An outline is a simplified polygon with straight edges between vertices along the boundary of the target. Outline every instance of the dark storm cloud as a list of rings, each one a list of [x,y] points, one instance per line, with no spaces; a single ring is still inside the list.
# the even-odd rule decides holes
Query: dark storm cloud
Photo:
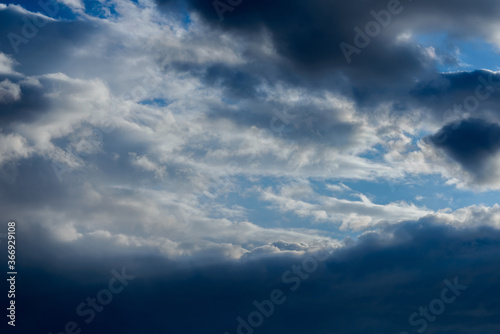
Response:
[[[364,333],[369,332],[386,333],[415,332],[427,326],[427,333],[491,333],[499,330],[497,315],[500,311],[498,302],[500,273],[496,264],[499,255],[500,231],[487,228],[459,230],[422,220],[415,223],[406,223],[390,229],[393,239],[376,235],[366,235],[357,243],[337,252],[325,261],[317,261],[319,267],[301,279],[291,269],[293,265],[302,265],[305,258],[284,256],[255,260],[242,260],[206,266],[194,264],[188,268],[145,253],[126,256],[104,258],[97,256],[82,258],[66,244],[53,245],[43,232],[33,235],[25,231],[17,237],[26,245],[20,248],[19,260],[26,265],[19,276],[17,301],[19,309],[18,329],[25,333],[60,333],[69,321],[75,321],[83,331],[95,333],[118,332],[122,333],[157,332],[230,334],[237,333],[237,316],[247,320],[250,313],[256,310],[253,301],[269,300],[272,290],[281,289],[286,300],[275,307],[274,312],[254,333]],[[95,318],[87,324],[90,315],[81,316],[76,313],[76,307],[88,297],[94,298],[103,289],[107,289],[114,268],[121,273],[122,267],[125,274],[135,276],[121,293],[113,295],[113,300],[99,312],[94,311]],[[439,315],[428,314],[432,320],[425,320],[425,315],[419,315],[419,307],[436,309],[445,287],[445,297],[453,299]],[[457,285],[468,285],[466,289],[452,290],[456,278]],[[416,312],[413,325],[409,324],[409,317]]]
[[[356,3],[311,1],[307,2],[293,1],[244,1],[231,12],[226,12],[222,22],[212,3],[208,1],[188,1],[194,10],[201,14],[204,19],[214,27],[254,38],[260,34],[264,28],[271,32],[273,40],[278,52],[293,62],[298,70],[317,72],[335,68],[348,69],[347,62],[339,45],[344,41],[354,45],[353,39],[355,35],[354,27],[367,22],[372,18],[369,13],[369,9],[385,9],[388,2],[378,1],[363,9]],[[396,44],[385,33],[372,40],[370,46],[362,50],[361,54],[352,56],[357,59],[351,69],[364,70],[364,75],[374,74],[378,76],[390,76],[394,73],[401,72],[411,73],[422,69],[422,52],[409,45]]]
[[[425,69],[430,63],[423,49],[411,43],[397,41],[396,37],[403,32],[415,29],[423,32],[439,30],[448,31],[456,35],[485,35],[484,29],[489,20],[494,20],[500,8],[497,2],[484,0],[477,3],[465,1],[391,1],[378,0],[368,3],[364,1],[285,1],[281,0],[269,1],[260,0],[250,1],[221,1],[187,0],[190,8],[198,13],[215,29],[222,31],[231,31],[236,34],[253,38],[261,34],[263,28],[271,32],[273,41],[279,53],[292,61],[298,70],[327,72],[332,69],[340,69],[354,76],[388,78],[396,76],[407,79]],[[376,20],[370,11],[387,13],[389,9],[393,9],[385,25],[378,34],[372,37],[365,47],[357,47],[362,50],[352,55],[352,62],[349,67],[339,44],[345,42],[355,46],[356,26],[363,30],[368,22]],[[171,8],[172,1],[158,0],[167,8]],[[462,24],[464,20],[469,23],[466,30]],[[224,12],[221,20],[220,12]]]
[[[352,90],[352,96],[360,112],[371,113],[374,107],[385,104],[390,104],[390,115],[397,117],[404,115],[420,115],[421,119],[429,120],[441,126],[454,122],[460,121],[469,117],[483,119],[487,121],[500,121],[500,73],[484,70],[475,70],[446,73],[438,73],[430,74],[416,83],[409,85],[402,85],[398,87],[387,85],[353,85]]]
[[[345,42],[355,46],[356,33],[354,27],[360,27],[363,31],[367,23],[375,20],[373,12],[389,11],[391,1],[375,1],[368,3],[361,1],[260,1],[220,1],[233,9],[225,11],[221,22],[213,1],[187,0],[190,10],[198,13],[211,29],[210,34],[231,33],[241,41],[247,63],[233,68],[226,64],[203,66],[186,63],[181,65],[183,71],[190,71],[193,75],[210,79],[209,83],[224,87],[227,99],[258,99],[263,93],[256,94],[256,88],[263,83],[284,82],[291,87],[307,88],[312,93],[327,90],[353,99],[359,111],[369,114],[380,105],[391,105],[391,115],[398,117],[424,107],[430,113],[421,117],[430,117],[433,121],[443,125],[472,112],[479,118],[489,118],[496,113],[500,87],[494,86],[494,92],[490,91],[491,87],[481,88],[479,101],[468,99],[471,94],[474,99],[479,84],[478,77],[499,82],[500,75],[480,70],[467,72],[436,74],[436,65],[458,65],[460,61],[452,51],[439,49],[426,49],[416,42],[420,34],[443,33],[457,40],[471,37],[489,40],[494,38],[492,27],[500,10],[500,4],[494,1],[485,0],[474,3],[467,1],[401,1],[396,14],[391,15],[390,23],[359,52],[351,54],[352,62],[348,64],[340,47],[340,43]],[[283,58],[270,60],[254,48],[262,42],[264,30],[268,32],[276,50]],[[158,0],[162,9],[172,11],[174,2],[178,6],[183,2]],[[410,33],[411,39],[400,38],[403,33]],[[244,84],[239,78],[248,78]],[[463,105],[456,111],[455,105]]]
[[[410,92],[410,100],[415,105],[429,109],[437,121],[444,123],[448,123],[462,119],[466,116],[498,120],[500,115],[498,112],[500,105],[500,74],[482,70],[468,72],[446,73],[436,75],[433,79],[420,82]]]
[[[479,181],[484,181],[493,176],[488,173],[491,161],[500,150],[500,126],[480,119],[470,119],[447,125],[434,135],[427,139],[436,147],[441,149],[450,157],[457,162],[468,172],[474,176]]]

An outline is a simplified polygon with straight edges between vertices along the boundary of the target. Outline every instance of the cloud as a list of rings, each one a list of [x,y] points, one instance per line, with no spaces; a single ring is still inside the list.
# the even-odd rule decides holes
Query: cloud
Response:
[[[249,314],[257,309],[254,303],[269,299],[272,291],[279,288],[286,298],[257,329],[264,334],[282,331],[289,333],[322,333],[326,331],[340,333],[363,333],[374,328],[383,332],[399,333],[421,330],[425,323],[427,331],[452,331],[459,334],[497,331],[498,327],[496,316],[499,312],[496,297],[500,291],[496,283],[500,275],[495,264],[498,258],[499,230],[488,228],[457,229],[424,220],[390,227],[383,233],[370,233],[336,250],[325,260],[311,262],[311,254],[266,257],[208,264],[185,265],[146,253],[137,253],[124,256],[103,257],[99,254],[91,257],[83,256],[70,249],[55,246],[25,230],[18,236],[30,241],[18,254],[29,267],[25,268],[23,276],[26,283],[16,297],[16,304],[23,305],[24,314],[32,321],[15,323],[24,333],[57,331],[63,329],[67,322],[75,321],[79,327],[97,333],[106,333],[113,329],[118,331],[139,330],[154,332],[165,330],[184,332],[237,333],[238,316],[247,321]],[[77,306],[107,287],[113,270],[136,277],[99,312],[95,312],[95,319],[89,323],[84,322],[89,317],[76,314]],[[457,297],[429,320],[419,313],[419,307],[426,308],[436,299],[440,299],[445,288],[445,297]],[[291,268],[308,266],[308,272],[293,272]],[[450,285],[461,286],[458,290],[450,290]],[[43,302],[45,306],[41,311],[36,305]],[[149,321],[136,321],[144,317]],[[47,282],[40,288],[40,281]],[[408,319],[414,313],[413,322]]]
[[[251,38],[256,38],[265,30],[270,32],[274,46],[278,53],[291,60],[296,65],[304,69],[316,69],[328,67],[339,67],[347,69],[347,63],[339,46],[342,41],[351,41],[355,34],[353,29],[355,24],[361,21],[363,13],[357,11],[355,3],[327,3],[315,1],[304,4],[296,1],[288,2],[275,1],[271,6],[268,2],[259,1],[249,2],[243,1],[235,8],[223,14],[224,20],[220,23],[220,18],[213,4],[200,1],[187,1],[191,6],[207,22],[214,28],[220,26],[222,31],[226,29],[232,31],[236,34],[243,34]],[[388,76],[393,70],[387,64],[392,60],[393,67],[402,70],[405,66],[409,71],[422,67],[418,58],[419,51],[408,46],[398,45],[383,36],[377,41],[377,47],[366,48],[366,55],[357,62],[357,69],[363,68],[371,73],[375,68],[366,66],[369,62],[373,64],[378,63],[380,71],[384,70]],[[384,61],[382,57],[384,47],[393,49],[391,54]],[[373,4],[373,8],[384,9],[387,4],[381,1]],[[386,44],[379,43],[382,38]]]
[[[20,98],[2,109],[2,134],[14,149],[4,150],[2,163],[15,169],[15,180],[6,182],[2,197],[12,207],[5,215],[16,215],[25,222],[52,232],[56,240],[83,245],[88,242],[108,250],[103,244],[118,247],[153,250],[172,258],[238,258],[311,249],[317,244],[338,244],[319,224],[298,229],[269,227],[267,221],[249,218],[246,202],[227,204],[227,198],[245,191],[245,181],[267,177],[273,182],[282,177],[293,179],[368,180],[402,178],[408,173],[431,173],[433,165],[422,171],[418,166],[401,165],[398,159],[370,159],[375,146],[387,144],[395,150],[404,151],[413,141],[387,116],[372,115],[350,96],[324,86],[293,84],[280,79],[280,75],[269,70],[269,79],[262,79],[261,72],[253,72],[255,55],[239,45],[238,37],[205,32],[199,22],[193,23],[193,31],[182,29],[178,21],[169,22],[149,5],[138,6],[127,2],[118,7],[123,17],[91,21],[84,18],[75,22],[52,22],[16,56],[18,74],[4,78],[21,89]],[[312,201],[307,188],[300,190],[283,188],[280,192],[262,191],[263,204],[272,203],[271,209],[320,222],[334,223],[348,231],[360,231],[422,217],[432,211],[406,202],[395,200],[380,205],[361,193],[355,198],[320,196]],[[48,43],[58,50],[69,50],[64,39],[74,37],[75,49],[71,51],[79,63],[64,61],[64,52],[50,57],[42,56],[39,64],[24,61],[38,43]],[[60,32],[71,25],[71,32],[57,43],[48,40],[50,30]],[[419,131],[409,117],[400,115],[414,133]],[[24,195],[34,183],[39,191]],[[203,42],[207,35],[215,35],[211,43]],[[350,192],[347,186],[330,190]],[[24,206],[32,208],[22,215],[18,214]],[[189,59],[184,68],[178,62],[184,58]],[[100,59],[117,56],[113,63]],[[108,37],[112,40],[102,48]]]
[[[93,124],[105,122],[130,134],[112,140],[123,140],[139,149],[135,154],[142,157],[147,146],[150,159],[169,168],[166,163],[183,165],[184,170],[194,167],[204,179],[219,177],[221,168],[229,176],[239,173],[250,175],[282,175],[349,178],[372,180],[379,178],[399,178],[408,173],[433,173],[433,166],[420,169],[391,160],[375,161],[362,157],[386,140],[381,130],[390,126],[415,134],[441,125],[442,106],[431,101],[451,101],[455,97],[464,97],[469,86],[474,89],[477,73],[443,76],[439,82],[448,80],[450,89],[439,89],[434,96],[429,92],[433,85],[440,85],[431,80],[412,81],[396,89],[392,84],[378,82],[376,86],[356,83],[351,75],[328,74],[325,79],[311,78],[297,70],[284,69],[284,55],[276,53],[274,35],[264,33],[262,41],[231,33],[234,23],[229,23],[228,32],[222,33],[216,28],[204,30],[206,22],[195,15],[187,29],[178,18],[170,20],[171,11],[161,16],[152,3],[138,4],[123,2],[116,9],[121,14],[116,20],[83,18],[70,22],[51,21],[39,29],[39,33],[16,54],[17,70],[25,75],[25,80],[7,79],[20,86],[24,98],[6,107],[9,121],[16,121],[18,116],[29,122],[49,108],[70,108],[53,94],[56,89],[49,83],[59,71],[71,82],[79,80],[102,86],[109,99],[97,108],[108,112],[79,114],[79,120]],[[22,29],[14,18],[28,17],[34,13],[4,10],[8,23],[4,31]],[[69,157],[46,142],[43,149],[55,159],[70,164]],[[41,132],[41,122],[31,125],[24,124],[15,129],[33,144],[27,131]],[[36,65],[28,59],[41,44],[51,45],[43,50],[55,50],[53,55],[40,55]],[[483,116],[492,111],[497,97],[492,95]],[[63,140],[72,127],[67,125],[57,138]],[[28,80],[40,80],[44,88],[28,84]],[[299,12],[296,2],[288,10],[295,15]],[[415,87],[412,98],[401,97]],[[251,4],[249,15],[258,17]],[[245,23],[241,23],[244,31],[252,34]],[[109,154],[129,155],[127,150]],[[267,16],[263,14],[265,24],[272,26]],[[93,104],[87,99],[84,110]],[[429,126],[429,117],[438,119]],[[311,3],[311,11],[321,4]],[[78,67],[67,59],[77,59]],[[469,85],[459,85],[467,77]],[[235,162],[239,168],[226,168]],[[245,13],[245,7],[238,7],[238,12]],[[71,163],[73,167],[81,166],[81,162]],[[72,39],[73,49],[65,39]],[[286,21],[281,29],[289,29]],[[153,103],[165,104],[161,109]],[[109,56],[116,60],[109,63]]]
[[[14,70],[15,61],[10,57],[5,54],[0,52],[0,75],[11,74],[15,73]]]
[[[21,159],[29,157],[33,152],[33,147],[30,147],[27,142],[26,139],[21,136],[15,134],[11,134],[7,135],[0,134],[0,165],[8,161]]]
[[[401,83],[410,82],[411,78],[429,70],[438,62],[432,48],[427,48],[400,38],[402,33],[410,34],[427,33],[431,31],[443,31],[451,35],[467,38],[474,36],[494,40],[495,15],[500,9],[496,2],[489,0],[484,0],[477,4],[472,5],[466,1],[454,2],[446,1],[438,3],[431,1],[408,2],[404,1],[371,1],[369,7],[363,5],[362,1],[338,2],[310,1],[306,4],[299,1],[237,1],[228,3],[223,1],[208,2],[197,0],[188,0],[189,7],[205,21],[210,28],[222,34],[229,32],[237,36],[244,36],[250,41],[269,35],[272,42],[272,49],[289,61],[300,71],[329,73],[336,70],[341,70],[357,81],[368,81],[376,77],[378,82],[397,76]],[[344,42],[356,47],[356,27],[365,32],[368,22],[377,22],[376,17],[383,17],[383,26],[378,25],[378,33],[363,36],[364,47],[351,55],[352,63],[348,64],[339,45]],[[167,12],[173,10],[172,1],[157,1]],[[462,22],[468,22],[466,30]],[[392,14],[388,10],[389,6],[393,10]]]
[[[307,193],[295,191],[297,188],[293,186],[283,186],[278,194],[274,193],[271,189],[262,190],[260,197],[264,201],[272,203],[272,206],[283,213],[291,212],[300,217],[310,218],[317,222],[326,222],[339,224],[341,230],[366,230],[382,225],[399,223],[407,220],[418,219],[432,213],[432,211],[403,201],[390,203],[382,205],[374,203],[364,195],[358,193],[353,195],[361,199],[358,201],[342,198],[323,196],[313,192],[311,188]]]
[[[78,12],[85,10],[85,8],[84,3],[80,0],[58,0],[58,2],[65,5],[73,10],[73,11]]]
[[[296,250],[292,245],[299,245],[303,251],[325,245],[335,246],[339,242],[314,229],[289,229],[261,226],[246,219],[244,209],[237,206],[230,207],[220,202],[215,198],[208,201],[204,196],[192,190],[194,185],[188,181],[167,182],[161,178],[155,179],[135,170],[129,163],[127,156],[114,161],[112,157],[98,155],[95,159],[86,158],[89,166],[80,171],[64,172],[60,180],[52,163],[36,156],[16,161],[14,182],[1,181],[0,197],[5,208],[1,217],[14,217],[25,225],[49,233],[45,237],[60,242],[73,243],[84,252],[114,252],[119,250],[155,252],[168,258],[185,259],[204,259],[212,261],[222,258],[239,258],[245,255],[251,256],[263,247],[268,247],[265,253],[277,253]],[[99,171],[113,166],[116,171],[108,176]],[[38,186],[27,195],[28,189],[33,189],[33,183]],[[125,177],[129,182],[123,183]],[[87,248],[92,243],[92,249]]]
[[[345,185],[346,184],[341,183],[338,185],[332,184],[328,184],[326,185],[327,189],[333,192],[337,192],[352,191],[352,189]]]
[[[477,228],[483,226],[489,226],[498,229],[500,226],[500,206],[496,204],[491,207],[489,207],[482,205],[475,205],[459,209],[452,212],[446,212],[444,211],[436,213],[431,216],[437,221],[444,221],[451,225],[455,226],[458,228]]]
[[[451,160],[458,164],[461,168],[469,177],[470,182],[479,186],[485,186],[496,187],[500,176],[497,171],[500,148],[500,126],[495,123],[490,123],[486,121],[477,119],[469,119],[447,125],[434,135],[430,136],[427,140],[435,147],[439,149],[447,155]]]
[[[443,73],[437,75],[433,78],[419,82],[410,92],[411,100],[411,104],[420,107],[429,112],[432,117],[431,119],[440,127],[452,122],[459,121],[470,117],[475,118],[480,118],[491,121],[498,121],[498,108],[500,105],[500,73],[486,70],[476,70],[468,72]]]
[[[138,156],[134,153],[129,153],[130,158],[133,165],[146,171],[150,171],[154,172],[155,176],[156,177],[161,178],[165,175],[166,169],[165,167],[162,167],[150,160],[149,160],[147,156]]]
[[[0,103],[8,103],[12,102],[17,101],[20,99],[21,95],[21,90],[19,85],[15,84],[10,81],[6,79],[2,81],[0,81]]]
[[[237,317],[252,313],[254,300],[264,300],[275,287],[287,291],[287,302],[258,329],[264,333],[323,333],[412,332],[409,316],[439,297],[447,278],[471,286],[434,322],[428,321],[429,332],[489,333],[498,331],[496,296],[500,206],[457,204],[475,200],[444,191],[446,182],[469,188],[498,186],[498,73],[484,70],[440,74],[438,67],[456,66],[461,59],[452,46],[449,51],[419,42],[426,33],[449,35],[448,43],[473,39],[497,43],[498,1],[401,1],[403,11],[390,17],[392,22],[347,62],[339,43],[355,43],[356,25],[362,29],[387,5],[388,1],[352,2],[244,0],[225,14],[222,23],[211,1],[167,1],[159,11],[154,0],[93,3],[61,0],[77,17],[53,19],[15,5],[0,5],[0,119],[0,220],[17,219],[19,228],[19,258],[25,267],[18,301],[30,322],[19,322],[22,332],[60,332],[72,318],[88,332],[122,332],[237,333]],[[112,269],[124,268],[137,278],[88,326],[75,311],[77,305],[107,287]],[[293,292],[281,276],[319,249],[328,249],[332,254]],[[400,191],[371,196],[371,186],[383,180],[396,180],[408,200],[400,200]],[[427,186],[436,187],[442,201],[453,198],[453,210],[430,203],[433,193],[415,193]],[[10,42],[9,33],[25,36],[27,21],[36,24],[36,33],[16,46]]]

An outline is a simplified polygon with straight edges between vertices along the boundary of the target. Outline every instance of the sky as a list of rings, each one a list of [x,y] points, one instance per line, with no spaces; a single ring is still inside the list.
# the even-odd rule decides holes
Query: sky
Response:
[[[27,0],[0,1],[0,247],[7,268],[9,222],[15,222],[16,258],[15,297],[2,298],[4,311],[15,300],[15,320],[2,315],[6,333],[88,333],[331,334],[411,333],[446,334],[494,334],[500,329],[498,256],[500,252],[500,62],[500,2],[492,0],[327,0]],[[1,293],[13,290],[6,269]]]

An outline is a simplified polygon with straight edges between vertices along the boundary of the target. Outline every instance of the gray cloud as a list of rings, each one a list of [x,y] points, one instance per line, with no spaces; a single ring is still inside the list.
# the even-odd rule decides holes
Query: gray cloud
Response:
[[[459,164],[465,171],[471,175],[477,184],[482,185],[492,184],[497,182],[498,176],[496,169],[500,147],[500,126],[495,123],[489,123],[485,121],[477,119],[469,119],[447,125],[434,135],[426,139],[433,145],[445,152],[446,155]]]
[[[463,229],[435,225],[424,220],[419,222],[407,223],[386,231],[391,234],[367,234],[358,241],[335,252],[325,261],[317,262],[318,268],[309,273],[301,272],[302,279],[291,271],[292,266],[302,265],[306,256],[273,257],[256,260],[185,266],[145,253],[126,254],[109,257],[82,257],[66,247],[62,248],[47,243],[44,235],[24,232],[18,236],[31,243],[19,256],[30,268],[24,270],[17,299],[25,314],[31,321],[18,323],[24,333],[45,332],[61,330],[68,321],[74,321],[83,329],[105,334],[111,330],[130,332],[167,330],[182,333],[205,331],[209,333],[237,332],[237,316],[246,319],[255,309],[253,302],[267,300],[274,289],[280,289],[287,300],[281,305],[276,305],[273,314],[257,330],[263,333],[274,333],[279,330],[293,333],[334,331],[338,333],[363,333],[374,328],[386,332],[417,331],[428,325],[427,331],[451,331],[458,333],[492,332],[498,329],[496,318],[499,310],[495,300],[499,290],[496,284],[499,274],[495,269],[500,237],[498,231],[489,228]],[[105,306],[103,312],[95,312],[95,320],[88,324],[76,311],[76,306],[108,286],[112,268],[120,271],[124,268],[124,274],[136,276],[121,294],[114,295],[111,303]],[[468,288],[455,292],[460,295],[451,303],[445,305],[445,310],[430,322],[419,314],[419,307],[427,307],[447,287],[445,280]],[[415,323],[410,324],[408,318],[416,311]],[[453,296],[453,291],[448,288],[445,297]],[[288,271],[287,282],[281,277]],[[42,309],[37,307],[41,302],[46,306]]]
[[[193,0],[187,2],[192,10],[199,14],[212,28],[222,33],[228,31],[253,38],[262,34],[263,30],[269,31],[277,51],[293,62],[298,69],[320,71],[340,69],[352,75],[365,77],[375,76],[379,82],[384,78],[410,78],[426,68],[430,60],[426,56],[426,52],[410,43],[405,43],[398,39],[401,33],[410,32],[446,31],[453,35],[492,37],[487,28],[489,24],[493,23],[500,8],[494,1],[484,0],[479,3],[443,1],[438,3],[431,1],[408,2],[404,1],[394,3],[389,6],[389,1],[375,1],[366,6],[360,1],[342,2],[329,2],[313,1],[306,4],[298,1],[259,1],[213,2]],[[358,54],[353,54],[353,61],[349,67],[339,46],[343,41],[354,45],[355,25],[365,30],[365,24],[375,20],[371,11],[379,12],[388,8],[395,8],[387,26],[370,41],[369,45]],[[221,19],[215,4],[225,9]],[[164,5],[172,1],[158,1]],[[462,23],[467,22],[467,29]],[[171,6],[165,5],[171,10]]]

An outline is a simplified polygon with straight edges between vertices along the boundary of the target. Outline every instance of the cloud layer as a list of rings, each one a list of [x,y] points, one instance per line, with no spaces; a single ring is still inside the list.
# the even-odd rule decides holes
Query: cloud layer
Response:
[[[500,71],[494,58],[500,47],[498,23],[500,4],[492,0],[345,1],[179,0],[64,0],[0,4],[0,221],[17,221],[19,242],[18,329],[23,333],[58,332],[191,333],[403,333],[498,333],[498,258],[500,235],[499,177],[500,127]]]
[[[33,321],[22,323],[23,333],[58,331],[73,320],[80,329],[103,334],[111,329],[131,333],[142,331],[172,331],[182,333],[203,330],[209,333],[238,333],[239,317],[248,324],[260,322],[259,317],[249,318],[251,313],[260,310],[255,305],[270,299],[273,291],[281,291],[273,310],[254,331],[265,333],[283,331],[294,333],[312,332],[363,333],[374,328],[386,332],[443,332],[466,333],[491,332],[498,329],[496,296],[500,292],[496,283],[499,275],[495,265],[498,254],[499,232],[490,228],[458,229],[421,220],[385,230],[382,234],[365,234],[356,244],[348,243],[328,256],[322,253],[226,263],[215,265],[198,265],[188,268],[145,253],[132,256],[104,258],[96,255],[90,262],[84,258],[75,263],[78,256],[72,251],[44,260],[44,256],[55,256],[45,242],[34,240],[23,234],[32,243],[31,254],[23,254],[21,259],[30,265],[20,282],[24,290],[18,298],[24,314]],[[116,272],[128,278],[125,288],[113,296],[109,305],[101,291],[107,289]],[[87,297],[94,298],[98,312],[86,303]],[[120,285],[116,279],[112,287],[118,289]],[[244,324],[239,332],[247,333]],[[105,306],[97,300],[105,300]],[[75,310],[82,304],[79,313]]]

